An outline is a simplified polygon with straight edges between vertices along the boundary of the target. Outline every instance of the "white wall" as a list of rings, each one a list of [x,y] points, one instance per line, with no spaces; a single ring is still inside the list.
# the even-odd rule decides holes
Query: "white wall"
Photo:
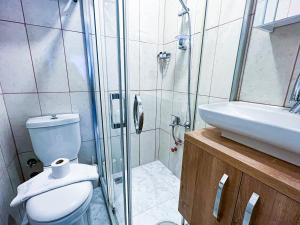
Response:
[[[16,194],[17,187],[23,180],[23,178],[17,153],[14,140],[12,133],[11,128],[6,109],[5,103],[3,97],[2,91],[0,85],[0,191],[0,224],[7,225],[15,225],[20,224],[21,218],[22,207],[11,208],[9,205],[11,201]]]
[[[283,19],[297,15],[299,15],[300,9],[300,2],[297,0],[269,0],[267,4],[266,13],[265,17],[262,16],[264,16],[265,4],[266,0],[258,0],[257,3],[257,8],[256,12],[257,16],[255,23],[262,23],[264,17],[264,23],[272,22],[275,17],[275,20],[279,20]]]
[[[28,118],[37,116],[64,113],[79,113],[81,120],[81,132],[82,142],[80,154],[80,161],[91,162],[91,156],[95,157],[94,138],[92,127],[88,81],[85,59],[80,11],[80,2],[76,3],[70,0],[16,0],[10,1],[0,0],[0,83],[2,88],[3,96],[16,145],[25,178],[29,177],[34,170],[40,170],[41,167],[31,169],[25,164],[28,159],[34,157],[31,143],[25,123]]]
[[[299,37],[300,33],[300,23],[282,27],[276,29],[271,33],[266,32],[254,27],[252,31],[251,38],[246,61],[240,94],[240,100],[243,101],[271,105],[282,106],[289,107],[289,102],[290,93],[294,85],[295,80],[300,72],[300,60],[299,53],[300,41]],[[294,15],[295,13],[300,14],[299,6],[299,1],[280,1],[279,7],[283,17]],[[255,16],[256,17],[260,16],[257,12]]]
[[[197,105],[210,103],[220,101],[228,101],[230,93],[233,74],[238,46],[243,15],[246,0],[241,0],[232,1],[226,0],[208,0],[206,20],[206,24],[203,41],[203,52],[201,66],[199,75],[199,68],[202,38],[202,32],[205,9],[205,1],[188,0],[187,4],[191,11],[192,31],[192,74],[191,83],[192,109],[194,109],[196,94],[198,99]],[[171,131],[169,126],[172,114],[180,115],[182,121],[186,121],[187,115],[187,54],[177,48],[177,43],[174,37],[180,33],[186,31],[186,27],[185,18],[176,17],[181,8],[177,0],[166,0],[164,42],[164,49],[172,53],[172,58],[168,68],[162,75],[161,93],[160,140],[159,159],[167,166],[171,169],[174,174],[180,177],[183,146],[179,147],[177,153],[170,153],[170,147],[174,147],[174,142],[171,136]],[[205,127],[205,125],[196,112],[196,130]],[[184,133],[184,129],[179,127],[178,135],[183,139]],[[199,82],[198,93],[197,90],[198,78]]]

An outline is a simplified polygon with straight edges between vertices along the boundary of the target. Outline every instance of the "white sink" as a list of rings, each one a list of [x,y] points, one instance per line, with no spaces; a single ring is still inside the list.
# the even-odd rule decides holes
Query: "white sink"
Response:
[[[199,106],[199,113],[203,120],[209,124],[220,129],[223,136],[273,156],[294,164],[300,166],[300,115],[292,114],[285,108],[248,103],[240,102],[226,102]]]

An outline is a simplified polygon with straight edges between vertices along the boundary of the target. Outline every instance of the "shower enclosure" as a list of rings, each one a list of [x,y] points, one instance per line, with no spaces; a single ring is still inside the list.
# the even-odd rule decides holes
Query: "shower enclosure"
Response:
[[[190,14],[196,13],[194,8],[189,8],[189,3],[194,7],[198,7],[205,12],[206,2],[177,0],[172,1],[122,0],[89,0],[93,2],[94,10],[90,9],[88,1],[81,1],[85,24],[85,43],[90,85],[92,89],[91,96],[94,132],[101,185],[113,224],[145,224],[145,220],[149,219],[148,223],[152,225],[167,221],[177,224],[181,223],[181,217],[177,210],[179,191],[179,182],[184,140],[183,136],[186,131],[193,130],[197,97],[198,77],[204,18],[204,14],[197,28]],[[169,21],[176,21],[177,28],[167,31],[165,25]],[[167,57],[161,57],[163,51]],[[167,206],[169,212],[164,212]]]

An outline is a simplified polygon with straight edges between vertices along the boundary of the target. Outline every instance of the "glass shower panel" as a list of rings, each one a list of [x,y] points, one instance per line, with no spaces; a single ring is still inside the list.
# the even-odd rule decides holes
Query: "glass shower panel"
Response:
[[[95,142],[96,155],[93,156],[92,163],[97,162],[100,181],[105,198],[108,198],[108,194],[107,173],[103,140],[102,112],[100,106],[99,79],[101,75],[101,71],[99,68],[98,55],[96,38],[95,15],[95,6],[93,0],[89,0],[85,1],[80,1],[82,19],[83,23],[85,48],[85,56],[87,65],[88,77],[88,82],[91,104],[92,123],[94,132]]]
[[[105,165],[103,171],[106,171],[108,200],[109,209],[114,222],[125,225],[127,204],[126,201],[127,194],[126,171],[125,167],[126,155],[124,157],[126,145],[126,121],[125,117],[126,113],[126,103],[124,71],[123,39],[121,37],[120,33],[122,25],[121,3],[117,1],[100,0],[95,2],[96,11],[95,15],[97,43],[97,49],[100,73],[99,78],[100,90],[97,105],[98,110],[102,113],[103,138],[102,142],[104,151],[102,152],[103,160]]]

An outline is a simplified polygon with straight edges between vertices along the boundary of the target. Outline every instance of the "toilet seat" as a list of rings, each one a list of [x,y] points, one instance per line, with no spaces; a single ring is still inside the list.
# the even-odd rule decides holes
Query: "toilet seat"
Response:
[[[29,221],[31,225],[61,225],[70,224],[76,221],[79,217],[85,213],[89,206],[92,197],[93,189],[92,183],[89,181],[84,181],[59,188],[49,191],[31,198],[26,203],[26,210]]]

